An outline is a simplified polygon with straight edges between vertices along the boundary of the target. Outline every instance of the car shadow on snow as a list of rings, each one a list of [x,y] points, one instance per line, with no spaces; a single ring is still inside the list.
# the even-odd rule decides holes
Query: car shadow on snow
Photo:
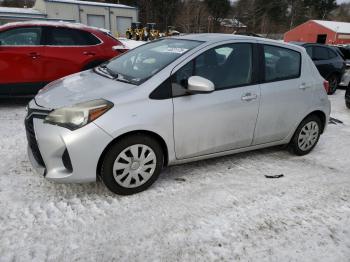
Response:
[[[288,160],[294,157],[289,153],[285,146],[277,146],[273,147],[255,150],[247,152],[238,153],[230,155],[218,157],[213,158],[175,166],[171,166],[165,169],[160,176],[159,180],[164,182],[168,180],[170,181],[174,180],[181,183],[186,182],[187,178],[191,178],[195,179],[196,176],[200,177],[204,172],[209,172],[216,173],[225,172],[228,170],[234,171],[235,168],[245,167],[248,164],[250,168],[254,169],[255,168],[259,171],[259,166],[267,159],[272,159],[275,161],[282,160]]]
[[[177,185],[180,183],[187,183],[190,179],[192,182],[197,179],[200,184],[204,175],[209,172],[214,174],[218,172],[222,173],[228,170],[232,173],[238,166],[245,166],[247,161],[253,165],[250,168],[258,167],[260,162],[267,158],[286,160],[290,157],[292,157],[286,150],[281,147],[273,147],[247,152],[239,153],[231,155],[214,158],[165,168],[156,182],[146,191],[130,196],[122,196],[116,195],[109,191],[104,185],[102,181],[99,178],[96,183],[80,184],[60,184],[47,181],[43,183],[48,193],[52,196],[68,199],[73,198],[88,198],[92,199],[101,198],[129,198],[135,196],[141,196],[144,194],[163,194],[167,192],[167,187],[172,187]],[[260,171],[255,174],[261,176]]]
[[[0,98],[0,108],[3,107],[9,107],[13,106],[17,107],[20,106],[24,106],[24,107],[28,104],[31,99],[32,98],[15,98],[12,97],[8,98]]]

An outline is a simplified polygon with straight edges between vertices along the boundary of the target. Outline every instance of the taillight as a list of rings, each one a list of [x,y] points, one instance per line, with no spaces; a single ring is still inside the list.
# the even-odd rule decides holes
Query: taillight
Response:
[[[326,80],[324,80],[323,85],[327,93],[329,93],[330,89],[329,82]]]

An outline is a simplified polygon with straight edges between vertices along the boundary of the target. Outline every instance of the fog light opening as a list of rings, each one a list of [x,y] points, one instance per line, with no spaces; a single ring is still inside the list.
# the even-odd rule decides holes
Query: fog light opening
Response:
[[[62,161],[65,168],[71,173],[73,172],[73,169],[70,157],[67,149],[66,148],[62,156]]]

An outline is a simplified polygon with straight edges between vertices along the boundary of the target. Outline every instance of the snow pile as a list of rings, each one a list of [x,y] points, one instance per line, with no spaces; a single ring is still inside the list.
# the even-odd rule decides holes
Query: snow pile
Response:
[[[344,107],[344,91],[339,91],[332,98],[332,116],[343,121],[344,125],[330,125],[314,151],[308,156],[296,157],[279,148],[267,149],[168,168],[151,189],[138,195],[122,197],[111,194],[101,183],[82,185],[65,185],[52,183],[32,172],[26,156],[26,143],[23,121],[25,114],[24,103],[15,105],[0,104],[0,261],[211,261],[215,260],[238,261],[350,261],[350,168],[349,164],[350,144],[350,111]],[[263,175],[273,175],[284,174],[281,179],[266,179]]]

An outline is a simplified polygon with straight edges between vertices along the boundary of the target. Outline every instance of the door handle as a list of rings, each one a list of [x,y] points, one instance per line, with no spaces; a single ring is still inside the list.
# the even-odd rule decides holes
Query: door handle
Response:
[[[300,89],[305,89],[311,87],[306,84],[307,83],[302,83],[300,86]]]
[[[242,102],[243,101],[247,101],[247,102],[255,100],[258,98],[257,94],[247,93],[245,94],[241,97]]]
[[[95,52],[87,51],[83,52],[84,55],[89,56],[94,56],[97,54]]]
[[[40,57],[40,54],[36,52],[30,52],[29,55],[31,58],[36,59]]]

